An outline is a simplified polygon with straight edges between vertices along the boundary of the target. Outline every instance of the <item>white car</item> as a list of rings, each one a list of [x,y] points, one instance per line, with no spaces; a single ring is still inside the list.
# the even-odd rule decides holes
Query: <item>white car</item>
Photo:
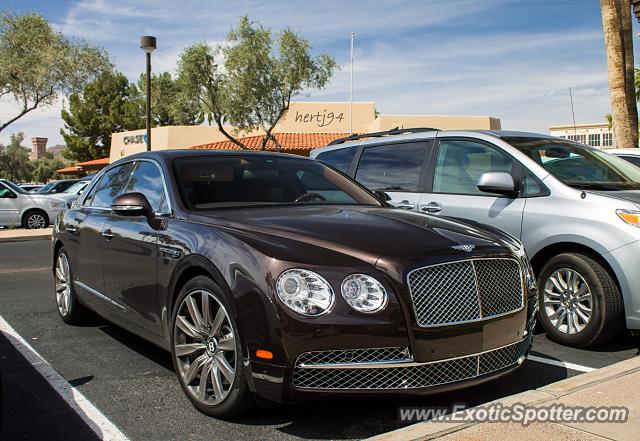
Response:
[[[640,167],[640,148],[628,148],[624,149],[612,149],[604,150],[608,153],[619,157],[639,167]]]
[[[55,219],[59,211],[66,206],[65,201],[55,197],[29,193],[17,185],[4,179],[0,179],[0,226],[8,227],[13,226],[21,226],[25,228],[32,229],[44,228],[50,225]]]

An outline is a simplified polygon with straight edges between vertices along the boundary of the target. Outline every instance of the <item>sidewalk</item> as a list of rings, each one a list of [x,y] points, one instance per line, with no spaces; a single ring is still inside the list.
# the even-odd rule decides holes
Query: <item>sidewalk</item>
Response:
[[[495,440],[530,440],[557,439],[581,441],[602,440],[635,440],[640,438],[640,400],[638,400],[638,386],[640,382],[640,356],[598,370],[573,377],[533,390],[510,396],[488,404],[498,403],[507,406],[517,403],[538,407],[560,404],[567,406],[623,406],[629,408],[629,417],[627,423],[533,423],[527,426],[514,422],[504,423],[470,422],[458,423],[433,420],[416,424],[368,439],[372,441],[398,441],[436,439],[440,441]]]
[[[48,227],[43,229],[36,229],[32,230],[20,228],[21,229],[0,229],[0,243],[5,242],[11,242],[33,240],[47,240],[51,238],[52,228]]]

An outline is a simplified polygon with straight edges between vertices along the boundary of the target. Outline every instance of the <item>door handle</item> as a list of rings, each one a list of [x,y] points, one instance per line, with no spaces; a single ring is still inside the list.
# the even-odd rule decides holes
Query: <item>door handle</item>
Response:
[[[412,203],[407,200],[402,200],[404,201],[401,201],[396,204],[395,205],[396,208],[412,210],[416,208],[416,205]]]
[[[78,232],[78,227],[71,225],[67,225],[66,227],[66,231],[71,234],[74,234]]]
[[[114,236],[110,229],[105,229],[107,230],[103,230],[101,234],[106,240],[109,240],[113,238]]]
[[[423,206],[422,204],[419,209],[423,212],[427,212],[433,214],[438,213],[442,211],[442,206],[440,203],[436,202],[431,202]]]

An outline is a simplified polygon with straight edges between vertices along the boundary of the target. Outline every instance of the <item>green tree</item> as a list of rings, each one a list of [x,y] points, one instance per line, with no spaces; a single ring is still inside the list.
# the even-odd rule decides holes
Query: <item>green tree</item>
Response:
[[[32,168],[31,179],[35,182],[46,182],[52,179],[60,179],[63,177],[57,171],[65,166],[64,162],[59,158],[55,158],[49,154],[46,157],[31,161]]]
[[[5,146],[0,145],[0,177],[16,182],[25,181],[30,180],[32,171],[32,165],[29,160],[29,150],[21,144],[24,140],[24,134],[21,132],[11,135],[9,144]]]
[[[199,106],[197,101],[192,94],[185,93],[183,89],[183,83],[173,78],[169,72],[151,75],[151,113],[152,127],[160,126],[181,125],[198,125],[203,122],[204,116]],[[146,74],[142,74],[138,83],[139,103],[144,116],[145,106]]]
[[[144,128],[144,113],[140,105],[139,95],[135,86],[130,84],[123,74],[109,71],[102,74],[92,82],[87,85],[81,93],[74,93],[69,98],[69,110],[62,110],[62,118],[64,122],[64,129],[60,130],[66,144],[63,154],[65,158],[75,161],[84,161],[102,158],[109,155],[112,133],[120,131]]]
[[[313,58],[310,53],[311,47],[308,41],[294,31],[288,28],[273,36],[270,30],[244,16],[239,23],[228,35],[226,46],[213,48],[205,43],[197,43],[187,48],[180,56],[178,72],[180,80],[187,84],[194,97],[203,107],[209,121],[213,120],[224,135],[241,148],[247,148],[244,144],[225,130],[223,124],[227,123],[244,132],[260,129],[265,132],[260,147],[262,151],[271,138],[279,151],[281,146],[271,132],[289,109],[292,98],[309,88],[324,89],[337,67],[335,60],[325,53]],[[220,54],[224,59],[224,70],[216,61]]]
[[[50,105],[60,96],[79,90],[101,72],[111,67],[107,55],[103,50],[84,41],[70,40],[66,38],[59,32],[55,31],[43,17],[35,13],[20,15],[9,13],[0,13],[0,99],[8,99],[18,106],[17,113],[0,123],[0,131],[38,107]]]

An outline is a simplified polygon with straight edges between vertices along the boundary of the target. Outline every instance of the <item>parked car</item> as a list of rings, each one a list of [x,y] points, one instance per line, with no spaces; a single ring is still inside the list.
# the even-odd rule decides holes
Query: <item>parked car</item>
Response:
[[[45,185],[41,184],[38,184],[27,183],[23,184],[18,185],[23,189],[28,192],[35,192],[37,191]]]
[[[495,229],[390,208],[357,183],[316,160],[261,152],[174,151],[143,153],[124,158],[104,169],[77,202],[59,216],[53,230],[53,262],[58,310],[63,322],[74,324],[84,319],[89,310],[170,351],[180,386],[197,409],[212,416],[231,416],[250,406],[253,397],[282,402],[320,394],[417,394],[441,392],[483,382],[517,369],[530,349],[537,297],[534,277],[520,241]]]
[[[17,185],[4,179],[0,179],[0,226],[20,226],[31,229],[44,228],[48,226],[54,220],[58,213],[65,205],[64,201],[54,197],[29,193]]]
[[[391,203],[400,208],[442,216],[469,219],[498,228],[522,240],[531,259],[540,287],[540,321],[550,337],[566,346],[585,347],[605,343],[615,336],[623,325],[636,333],[640,328],[640,273],[636,267],[640,250],[640,169],[617,157],[575,142],[539,134],[503,131],[447,131],[406,129],[395,132],[351,137],[313,151],[310,155],[331,165],[357,180],[371,190],[385,192]]]
[[[92,181],[89,179],[82,179],[79,180],[65,191],[60,193],[43,195],[45,196],[54,197],[65,202],[65,206],[68,207],[82,194],[88,185]]]
[[[38,190],[38,194],[52,194],[61,193],[65,191],[77,182],[78,182],[78,179],[67,179],[63,180],[59,180],[50,182],[45,185],[45,186]]]
[[[628,148],[626,149],[614,149],[604,150],[608,153],[619,157],[631,163],[636,166],[640,167],[640,148]]]

